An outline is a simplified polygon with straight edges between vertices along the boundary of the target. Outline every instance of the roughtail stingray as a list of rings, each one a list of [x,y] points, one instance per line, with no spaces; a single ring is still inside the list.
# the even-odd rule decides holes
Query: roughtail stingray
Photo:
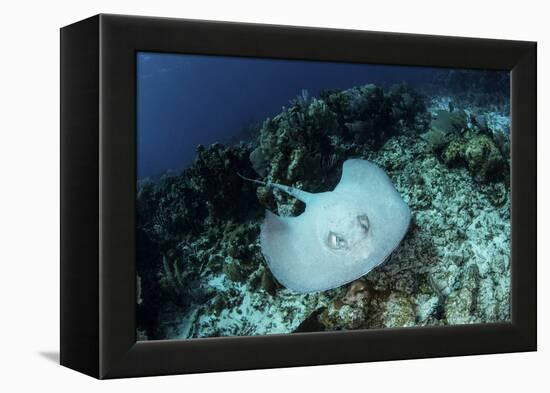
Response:
[[[332,192],[310,193],[290,187],[272,183],[257,182],[283,191],[304,202],[306,206],[305,210],[301,215],[294,217],[281,217],[267,211],[261,230],[261,250],[272,273],[281,284],[294,291],[303,293],[327,290],[346,284],[366,274],[385,260],[399,244],[405,235],[409,225],[411,213],[409,208],[394,187],[390,179],[382,169],[375,164],[365,160],[352,159],[344,162],[341,180]]]

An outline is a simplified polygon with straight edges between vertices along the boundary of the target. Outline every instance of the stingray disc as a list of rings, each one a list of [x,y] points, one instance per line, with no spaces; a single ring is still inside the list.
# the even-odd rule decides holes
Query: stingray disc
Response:
[[[390,179],[380,167],[368,161],[354,159],[344,162],[342,177],[339,183],[332,192],[308,194],[305,211],[301,215],[294,217],[280,217],[268,211],[261,229],[261,249],[271,271],[279,282],[286,287],[297,292],[306,293],[326,290],[346,284],[364,275],[383,262],[400,243],[408,228],[411,214],[409,208],[394,187]]]

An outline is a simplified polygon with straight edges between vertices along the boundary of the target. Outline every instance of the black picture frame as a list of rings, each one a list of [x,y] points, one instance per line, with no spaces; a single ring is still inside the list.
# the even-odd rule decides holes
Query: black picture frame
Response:
[[[536,44],[529,42],[324,29],[113,15],[101,14],[61,29],[61,364],[97,378],[108,378],[311,365],[526,351],[536,351]],[[278,335],[136,342],[135,215],[136,176],[136,51],[338,61],[344,62],[505,70],[511,71],[512,253],[512,317],[509,323],[309,333]]]

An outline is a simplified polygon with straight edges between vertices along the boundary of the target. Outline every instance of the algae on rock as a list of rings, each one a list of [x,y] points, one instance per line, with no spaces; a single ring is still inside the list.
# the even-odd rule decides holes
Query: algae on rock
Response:
[[[463,163],[468,169],[476,181],[485,182],[498,180],[502,180],[506,177],[505,172],[506,162],[503,156],[491,138],[486,135],[476,135],[469,138],[462,138],[453,140],[447,147],[442,155],[443,162],[450,166],[458,166]]]

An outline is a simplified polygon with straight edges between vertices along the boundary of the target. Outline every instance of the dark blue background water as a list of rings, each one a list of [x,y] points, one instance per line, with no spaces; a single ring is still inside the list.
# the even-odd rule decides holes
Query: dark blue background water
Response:
[[[431,81],[437,71],[431,68],[390,66],[267,59],[167,54],[140,52],[138,56],[138,156],[137,160],[138,178],[155,177],[167,170],[180,170],[193,161],[197,144],[209,145],[215,142],[229,142],[232,136],[239,135],[248,124],[262,121],[267,117],[275,115],[304,89],[316,97],[322,89],[343,89],[370,83],[389,85],[405,81],[413,86]]]

